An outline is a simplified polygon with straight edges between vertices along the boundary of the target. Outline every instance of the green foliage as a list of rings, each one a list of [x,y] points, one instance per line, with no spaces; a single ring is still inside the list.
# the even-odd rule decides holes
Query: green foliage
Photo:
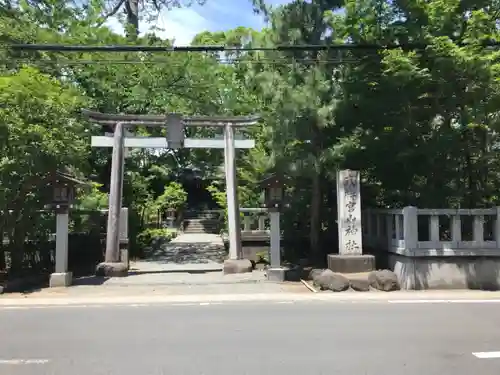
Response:
[[[207,189],[218,206],[222,208],[223,212],[223,230],[224,232],[226,227],[227,229],[228,218],[227,203],[227,199],[226,192],[219,187],[218,184],[213,183],[207,187]]]
[[[147,228],[137,235],[137,243],[139,247],[143,250],[148,247],[152,245],[154,240],[160,239],[164,242],[165,241],[169,241],[176,237],[177,233],[176,231],[169,229],[165,229],[161,228],[159,229],[155,229]]]
[[[258,259],[257,259],[256,263],[264,263],[269,264],[269,252],[267,251],[261,251],[263,252],[258,252],[256,255]]]
[[[227,197],[226,192],[221,185],[216,183],[213,183],[207,187],[207,189],[218,206],[222,208],[224,213],[223,220],[223,230],[225,233],[227,226],[228,220],[227,201]],[[255,207],[260,206],[259,198],[261,194],[260,189],[251,189],[251,187],[243,186],[238,189],[239,207]],[[244,216],[244,213],[240,213],[241,220]]]
[[[171,111],[186,114],[221,115],[262,114],[262,121],[247,132],[256,142],[255,149],[236,152],[240,207],[257,207],[262,196],[257,182],[272,172],[288,176],[287,198],[291,204],[284,215],[284,235],[294,239],[309,238],[311,251],[317,254],[321,240],[327,243],[335,229],[335,172],[339,167],[362,170],[363,206],[478,207],[499,205],[500,165],[498,154],[500,119],[500,51],[481,47],[485,40],[500,40],[497,22],[500,9],[499,1],[412,1],[348,0],[296,1],[271,9],[260,0],[253,0],[255,7],[263,11],[271,21],[262,32],[243,27],[217,32],[204,32],[194,38],[193,44],[268,47],[290,44],[330,45],[348,40],[354,43],[427,43],[425,50],[395,49],[386,51],[354,50],[301,51],[297,50],[233,51],[224,57],[234,62],[222,65],[216,53],[113,53],[70,53],[0,51],[0,210],[13,209],[17,213],[0,216],[0,232],[20,244],[25,238],[49,233],[49,225],[35,224],[29,217],[49,200],[45,177],[56,169],[66,167],[86,176],[94,174],[104,187],[109,183],[109,150],[89,148],[89,137],[109,130],[83,122],[78,113],[83,106],[114,113],[156,114]],[[201,177],[217,181],[207,189],[221,208],[227,209],[221,169],[224,157],[220,150],[180,149],[168,154],[134,149],[126,161],[123,204],[129,208],[132,240],[165,208],[183,208],[187,197],[180,184],[187,170],[198,170]],[[152,33],[130,39],[101,26],[110,4],[100,0],[79,2],[47,1],[9,2],[12,7],[0,7],[0,40],[5,43],[43,43],[172,46],[172,41],[162,40]],[[91,209],[105,207],[107,195],[97,187],[80,196],[80,206]],[[216,131],[203,127],[188,130],[188,137],[212,137]],[[164,129],[137,127],[136,134],[144,136],[165,136]],[[151,2],[142,2],[138,13],[149,14]],[[81,64],[81,60],[94,60],[89,64]],[[134,19],[125,20],[135,28]]]
[[[213,198],[220,207],[224,209],[227,209],[227,199],[225,191],[221,189],[218,185],[217,185],[213,183],[212,184],[208,186],[207,190],[209,191]]]
[[[71,86],[39,71],[32,67],[22,67],[17,71],[0,76],[0,100],[2,104],[0,111],[0,181],[0,206],[2,211],[13,210],[14,214],[3,216],[0,222],[0,234],[6,234],[14,245],[21,247],[26,237],[42,235],[39,226],[33,225],[33,215],[52,199],[52,191],[49,185],[51,174],[68,166],[82,167],[87,157],[87,146],[84,137],[84,127],[73,114],[87,102],[77,90]],[[12,259],[14,268],[22,266],[22,249]]]
[[[78,207],[85,210],[95,210],[104,209],[108,207],[109,201],[109,194],[101,191],[100,189],[102,185],[94,182],[90,191],[82,190],[78,198]]]
[[[164,191],[155,201],[155,206],[159,210],[164,211],[167,209],[172,209],[179,210],[183,208],[187,200],[187,194],[182,185],[176,182],[172,182],[165,186]]]

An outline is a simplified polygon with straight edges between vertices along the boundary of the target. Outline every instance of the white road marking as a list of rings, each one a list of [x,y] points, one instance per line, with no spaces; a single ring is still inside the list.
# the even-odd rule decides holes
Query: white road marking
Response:
[[[500,351],[494,351],[490,352],[478,352],[472,353],[474,356],[480,359],[489,359],[500,358]]]
[[[192,306],[231,305],[245,303],[264,303],[279,304],[310,303],[365,304],[370,303],[393,304],[500,304],[500,293],[486,294],[480,298],[442,298],[426,298],[417,298],[412,294],[400,299],[397,293],[390,296],[385,293],[363,294],[356,294],[346,293],[342,296],[324,293],[310,293],[290,296],[285,294],[267,295],[262,294],[252,295],[222,295],[174,296],[167,299],[161,298],[134,298],[128,301],[121,298],[114,300],[110,299],[86,300],[81,301],[49,299],[33,300],[12,300],[0,298],[0,311],[15,310],[68,308],[78,309],[91,308],[95,309],[112,307],[122,308],[133,307],[138,308],[143,307]],[[432,292],[427,294],[432,297]]]
[[[50,362],[50,360],[48,359],[0,359],[0,365],[20,365],[41,364],[46,364]]]
[[[7,310],[11,310],[26,309],[30,307],[25,306],[4,306],[6,307],[1,307],[1,309]]]
[[[111,305],[83,304],[79,304],[77,305],[45,305],[11,306],[0,306],[0,310],[18,310],[41,309],[62,308],[71,308],[75,309],[84,308],[101,308],[108,307]],[[146,305],[137,305],[130,304],[126,305],[112,305],[116,307],[141,306],[148,306]]]
[[[472,299],[466,300],[468,299],[446,300],[442,300],[434,299],[436,300],[431,299],[427,300],[421,299],[423,300],[389,300],[386,302],[393,304],[430,304],[457,303],[470,304],[472,303],[477,304],[486,303],[491,304],[495,304],[500,303],[500,299],[478,299],[476,300]]]

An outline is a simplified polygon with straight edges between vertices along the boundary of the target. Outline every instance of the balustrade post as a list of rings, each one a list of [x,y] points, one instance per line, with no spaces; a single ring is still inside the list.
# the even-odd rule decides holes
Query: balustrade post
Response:
[[[386,233],[387,245],[387,249],[389,252],[392,248],[392,240],[393,230],[392,225],[393,219],[393,215],[389,213],[390,214],[387,214],[385,218],[386,222]]]
[[[245,215],[243,219],[243,230],[246,231],[251,231],[251,217],[247,215]]]
[[[460,247],[460,242],[462,241],[461,230],[461,217],[458,213],[452,217],[452,225],[451,229],[453,246],[458,247],[456,248]]]
[[[403,208],[403,232],[404,246],[406,251],[415,251],[418,247],[418,211],[417,207],[409,206]]]
[[[496,212],[495,231],[495,239],[497,243],[497,248],[499,248],[500,250],[500,206],[497,206],[496,208]]]
[[[474,215],[473,218],[473,241],[477,243],[476,244],[480,246],[480,244],[484,242],[484,216],[480,215]]]
[[[436,246],[439,246],[440,238],[439,217],[438,215],[431,215],[429,221],[429,225],[430,241],[436,244]]]

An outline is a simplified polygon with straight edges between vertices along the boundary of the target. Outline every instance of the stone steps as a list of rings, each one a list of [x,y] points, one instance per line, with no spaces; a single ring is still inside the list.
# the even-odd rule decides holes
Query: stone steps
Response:
[[[214,220],[218,220],[221,216],[222,212],[216,211],[187,211],[189,212],[185,212],[184,217],[185,220],[194,220],[201,219]]]
[[[186,228],[183,233],[204,234],[216,234],[220,231],[216,228],[211,229],[203,228]]]
[[[184,233],[219,233],[219,221],[211,219],[188,219],[183,222]]]
[[[220,231],[220,212],[216,210],[212,210],[200,211],[192,210],[186,212],[183,223],[183,229],[184,233],[191,233],[195,234],[197,233],[218,234]]]

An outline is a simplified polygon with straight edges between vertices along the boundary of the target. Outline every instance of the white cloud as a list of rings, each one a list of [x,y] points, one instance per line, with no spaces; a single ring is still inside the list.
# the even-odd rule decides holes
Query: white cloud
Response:
[[[105,25],[110,28],[113,32],[120,34],[124,34],[124,29],[122,25],[118,20],[116,17],[111,17],[106,21]]]
[[[165,39],[175,39],[175,45],[180,46],[189,45],[194,37],[198,34],[204,31],[218,31],[231,29],[240,26],[252,27],[258,29],[264,26],[262,18],[254,14],[252,10],[251,0],[208,0],[206,4],[202,6],[195,3],[191,7],[178,8],[167,11],[162,11],[159,16],[157,21],[153,23],[149,23],[142,22],[140,26],[141,33],[147,32],[152,28],[161,29],[154,31],[158,36]],[[123,26],[115,19],[111,19],[106,23],[110,28],[116,32],[123,34],[124,32]],[[275,6],[289,2],[291,0],[266,0],[271,4]]]
[[[185,45],[189,45],[194,37],[201,32],[213,29],[213,24],[207,19],[202,16],[193,8],[183,8],[162,12],[154,26],[162,30],[156,31],[156,33],[159,37],[166,39],[175,39],[175,45],[181,46]]]
[[[212,23],[203,17],[192,8],[182,8],[161,12],[156,22],[148,23],[144,22],[140,24],[140,33],[142,34],[156,27],[155,34],[164,39],[175,39],[175,45],[181,46],[190,44],[195,35],[203,31],[212,29]],[[118,34],[124,34],[124,30],[123,25],[114,17],[109,19],[105,24]]]

